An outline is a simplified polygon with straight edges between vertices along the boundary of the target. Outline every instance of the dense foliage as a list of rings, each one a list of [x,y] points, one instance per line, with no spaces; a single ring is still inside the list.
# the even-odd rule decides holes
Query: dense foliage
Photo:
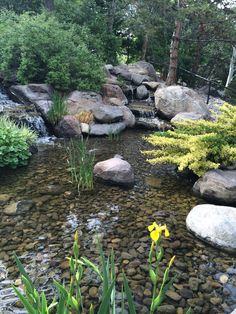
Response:
[[[30,145],[35,141],[36,135],[32,131],[27,128],[23,126],[20,127],[18,126],[7,118],[3,116],[0,119],[0,167],[4,167],[7,166],[12,168],[16,168],[18,166],[26,165],[31,154],[29,150]]]
[[[220,109],[220,114],[217,116],[216,121],[203,121],[205,120],[179,122],[175,124],[176,128],[175,130],[162,133],[155,133],[147,138],[148,142],[155,146],[154,150],[143,152],[152,158],[147,160],[152,164],[161,163],[168,163],[177,165],[179,170],[181,171],[187,168],[191,170],[200,177],[202,175],[207,171],[211,169],[215,169],[221,166],[229,166],[236,162],[236,107],[225,103]]]
[[[52,106],[48,112],[47,115],[48,121],[54,125],[58,124],[61,119],[67,114],[67,110],[65,102],[65,98],[58,93],[59,92],[54,92],[52,99],[53,104],[52,105]]]
[[[204,80],[199,79],[182,69],[194,72],[214,81],[214,86],[223,90],[227,77],[232,45],[236,46],[236,29],[235,25],[236,9],[231,0],[154,0],[40,0],[36,1],[8,0],[0,0],[0,10],[5,9],[13,11],[21,16],[13,16],[3,23],[5,14],[1,15],[0,26],[2,37],[0,43],[1,50],[0,59],[2,66],[0,70],[6,76],[15,74],[20,82],[39,81],[43,80],[52,83],[58,88],[99,89],[101,78],[99,63],[109,63],[130,62],[142,59],[152,62],[165,80],[170,57],[170,46],[176,19],[181,22],[180,40],[178,58],[179,69],[177,77],[191,86],[200,86],[205,84]]]
[[[12,14],[2,13],[0,17],[0,28],[1,32],[0,45],[0,69],[5,78],[9,79],[15,76],[20,83],[39,82],[46,82],[52,84],[55,88],[63,90],[72,89],[99,90],[103,77],[100,63],[96,55],[90,52],[85,44],[76,33],[74,27],[67,28],[54,17],[44,13],[36,15],[32,15],[25,13],[19,16]]]

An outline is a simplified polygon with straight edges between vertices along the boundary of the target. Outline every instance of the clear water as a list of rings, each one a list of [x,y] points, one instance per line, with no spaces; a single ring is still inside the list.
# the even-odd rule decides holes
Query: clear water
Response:
[[[144,313],[150,299],[144,295],[144,290],[150,286],[147,271],[145,267],[150,243],[148,235],[147,226],[154,221],[167,224],[171,233],[170,239],[164,241],[164,246],[166,250],[164,265],[173,255],[177,255],[174,270],[177,275],[176,284],[188,289],[189,276],[200,279],[201,285],[209,281],[215,282],[214,275],[233,266],[235,261],[233,257],[205,244],[197,239],[186,230],[185,222],[186,216],[193,206],[203,202],[192,194],[191,190],[193,183],[188,177],[178,176],[172,166],[153,166],[147,163],[140,151],[148,148],[148,144],[143,140],[143,136],[148,134],[141,131],[128,131],[122,134],[120,141],[109,142],[107,138],[90,138],[89,147],[97,149],[96,161],[104,160],[111,157],[115,154],[120,154],[133,166],[136,180],[134,188],[130,189],[109,186],[96,182],[94,191],[78,194],[76,189],[69,182],[64,144],[46,146],[33,156],[28,167],[13,170],[1,171],[0,194],[10,194],[13,201],[29,199],[35,202],[36,206],[32,211],[16,216],[6,216],[0,209],[0,259],[8,271],[10,279],[14,280],[18,275],[12,256],[14,250],[19,255],[33,278],[43,287],[49,287],[52,278],[68,278],[68,270],[62,268],[62,263],[70,253],[74,231],[78,229],[80,235],[81,253],[95,261],[98,256],[94,239],[98,234],[106,251],[109,252],[113,246],[116,252],[117,267],[120,273],[124,267],[136,296],[136,300],[139,305],[139,313]],[[192,298],[198,298],[202,300],[202,313],[225,313],[221,305],[212,305],[209,300],[211,295],[222,296],[222,287],[207,292],[201,291],[192,291]],[[88,288],[99,284],[89,274],[84,284]],[[127,262],[121,256],[125,253],[131,254],[131,260]],[[181,302],[183,308],[189,308],[184,297]],[[167,299],[167,304],[179,305],[175,301]],[[233,303],[227,300],[227,296],[223,296],[223,302]],[[12,312],[17,313],[16,309]]]

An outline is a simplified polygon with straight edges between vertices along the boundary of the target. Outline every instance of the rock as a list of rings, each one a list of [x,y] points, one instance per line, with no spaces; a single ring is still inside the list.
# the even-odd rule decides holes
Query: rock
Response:
[[[160,305],[158,308],[158,313],[163,314],[175,314],[176,312],[176,310],[174,306],[172,305]]]
[[[89,296],[93,298],[96,298],[98,295],[98,288],[96,287],[91,287],[89,290]]]
[[[114,156],[116,157],[103,161],[99,162],[95,165],[94,170],[94,175],[98,178],[103,180],[104,181],[119,185],[130,186],[134,184],[134,175],[133,170],[130,164],[126,161],[122,159],[117,156]]]
[[[177,302],[181,300],[182,297],[176,292],[172,290],[168,290],[166,293],[166,297],[167,296],[171,299]]]
[[[119,65],[115,67],[110,72],[116,75],[119,75],[125,79],[126,80],[134,81],[133,82],[134,84],[139,85],[145,80],[153,81],[157,81],[157,76],[154,68],[150,63],[143,61],[139,61],[139,62],[132,64],[127,65],[125,64]]]
[[[4,205],[5,204],[11,199],[11,195],[7,194],[0,194],[0,205]]]
[[[89,134],[90,132],[90,125],[86,123],[82,123],[80,124],[81,130],[81,132],[84,133]]]
[[[236,251],[236,244],[235,240],[236,236],[236,208],[232,207],[220,206],[207,204],[195,206],[188,215],[186,220],[187,228],[202,240],[207,242],[216,247],[235,253]]]
[[[201,178],[195,183],[193,187],[193,191],[198,195],[204,198],[215,201],[228,204],[236,204],[236,170],[222,170],[218,169],[209,171]]]
[[[136,120],[135,122],[135,117],[131,110],[127,107],[126,106],[122,106],[121,108],[123,113],[123,121],[126,125],[126,126],[130,128],[134,127]]]
[[[193,90],[186,87],[178,86],[169,86],[162,88],[158,89],[155,93],[155,105],[160,114],[169,119],[171,119],[179,113],[184,112],[189,112],[198,113],[205,117],[207,117],[209,114],[208,108],[200,96]]]
[[[29,200],[24,200],[14,203],[12,203],[5,207],[3,211],[6,215],[10,215],[11,216],[16,215],[20,215],[21,214],[29,211],[34,207],[35,203],[33,201]]]
[[[143,82],[143,85],[147,87],[149,89],[155,91],[159,85],[161,83],[157,82],[153,81],[155,82]]]
[[[79,138],[81,135],[81,129],[79,121],[73,116],[69,115],[67,115],[63,117],[55,128],[55,133],[58,137],[67,138]]]
[[[199,279],[194,277],[190,277],[189,280],[189,286],[192,291],[198,291],[199,286],[200,282],[200,281]]]
[[[144,85],[140,85],[142,86],[137,87],[136,92],[136,98],[140,100],[147,99],[149,97],[149,93],[147,89]]]
[[[224,274],[220,276],[219,280],[222,284],[226,284],[228,281],[229,277],[226,275]]]
[[[147,118],[139,117],[137,118],[136,119],[136,125],[142,128],[144,128],[150,130],[158,130],[163,132],[164,131],[169,130],[171,129],[171,125],[170,125],[164,121],[156,117],[157,118]]]
[[[108,104],[114,105],[123,106],[128,104],[128,101],[121,88],[119,87],[121,86],[110,84],[104,84],[102,87],[103,101]]]
[[[86,111],[90,111],[93,113],[94,117],[98,122],[105,123],[109,123],[121,120],[123,118],[123,114],[121,108],[108,105],[104,104],[101,95],[93,92],[87,92],[73,91],[68,97],[67,102],[68,113],[71,115],[75,115],[81,112]]]
[[[171,119],[171,123],[182,122],[188,120],[201,120],[205,118],[205,116],[200,113],[188,112],[182,112],[180,113],[179,113]]]
[[[125,122],[117,122],[119,123],[103,124],[92,124],[90,127],[90,135],[102,136],[105,135],[114,134],[118,134],[123,131],[126,127],[126,126]]]
[[[35,105],[37,110],[41,113],[44,118],[47,118],[47,114],[50,109],[52,105],[52,98],[53,90],[51,86],[47,84],[29,84],[27,85],[17,85],[11,86],[9,90],[13,96],[21,102],[28,105],[30,103],[34,104]]]

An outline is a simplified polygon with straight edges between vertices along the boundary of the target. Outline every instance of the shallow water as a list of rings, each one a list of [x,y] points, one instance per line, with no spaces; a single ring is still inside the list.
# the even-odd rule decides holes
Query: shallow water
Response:
[[[175,254],[176,260],[173,270],[177,276],[175,290],[181,298],[177,301],[168,296],[166,303],[178,308],[180,313],[191,305],[195,313],[229,313],[235,307],[236,299],[224,292],[226,287],[214,275],[221,273],[225,273],[229,267],[234,267],[235,260],[232,256],[211,247],[198,240],[186,230],[185,223],[186,216],[194,205],[205,202],[192,195],[191,189],[193,182],[187,177],[177,175],[172,166],[153,166],[147,163],[140,151],[149,147],[142,137],[145,133],[141,131],[128,131],[123,133],[120,140],[111,142],[106,138],[90,138],[89,147],[97,149],[96,154],[97,161],[109,158],[116,154],[122,155],[134,168],[136,183],[132,189],[124,189],[96,182],[94,191],[77,194],[76,188],[69,183],[64,143],[52,145],[40,149],[32,158],[28,167],[1,172],[0,194],[11,194],[11,201],[32,200],[37,204],[31,211],[17,216],[6,216],[0,208],[0,260],[8,270],[9,279],[14,280],[19,277],[12,256],[13,250],[19,255],[37,284],[50,289],[51,278],[69,278],[68,270],[65,266],[65,258],[70,253],[74,231],[78,228],[80,236],[81,253],[94,260],[98,257],[95,238],[98,233],[107,252],[115,248],[119,279],[122,268],[126,271],[138,305],[138,313],[148,313],[147,307],[150,302],[149,290],[150,284],[146,267],[146,263],[150,242],[148,235],[147,226],[154,221],[167,224],[171,233],[171,238],[163,242],[166,249],[164,264]],[[11,306],[14,300],[5,306],[1,299],[4,289],[0,281],[0,308],[7,308],[15,313],[22,312]],[[99,285],[88,272],[84,290],[86,296],[90,287]],[[234,275],[228,279],[233,287],[236,283]],[[96,304],[97,300],[91,297],[89,301]]]

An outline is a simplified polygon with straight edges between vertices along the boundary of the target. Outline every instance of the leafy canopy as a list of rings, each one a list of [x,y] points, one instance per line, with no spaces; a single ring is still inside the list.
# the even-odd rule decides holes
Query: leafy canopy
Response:
[[[236,107],[226,103],[220,108],[220,114],[216,117],[216,121],[207,121],[203,120],[195,121],[187,121],[175,123],[176,129],[172,131],[168,131],[163,133],[155,133],[145,139],[156,148],[154,149],[143,153],[151,157],[148,161],[153,164],[162,163],[168,163],[177,165],[179,170],[182,171],[187,168],[191,170],[200,177],[207,171],[212,169],[216,169],[223,165],[228,166],[232,165],[236,160]]]
[[[45,13],[34,15],[27,13],[22,14],[18,16],[13,13],[5,12],[0,13],[0,29],[1,33],[0,44],[0,69],[5,79],[11,79],[16,77],[18,81],[24,84],[32,82],[46,82],[52,84],[56,89],[65,90],[72,89],[99,90],[103,79],[101,64],[96,55],[89,51],[86,45],[76,33],[74,27],[67,28],[54,17]]]

